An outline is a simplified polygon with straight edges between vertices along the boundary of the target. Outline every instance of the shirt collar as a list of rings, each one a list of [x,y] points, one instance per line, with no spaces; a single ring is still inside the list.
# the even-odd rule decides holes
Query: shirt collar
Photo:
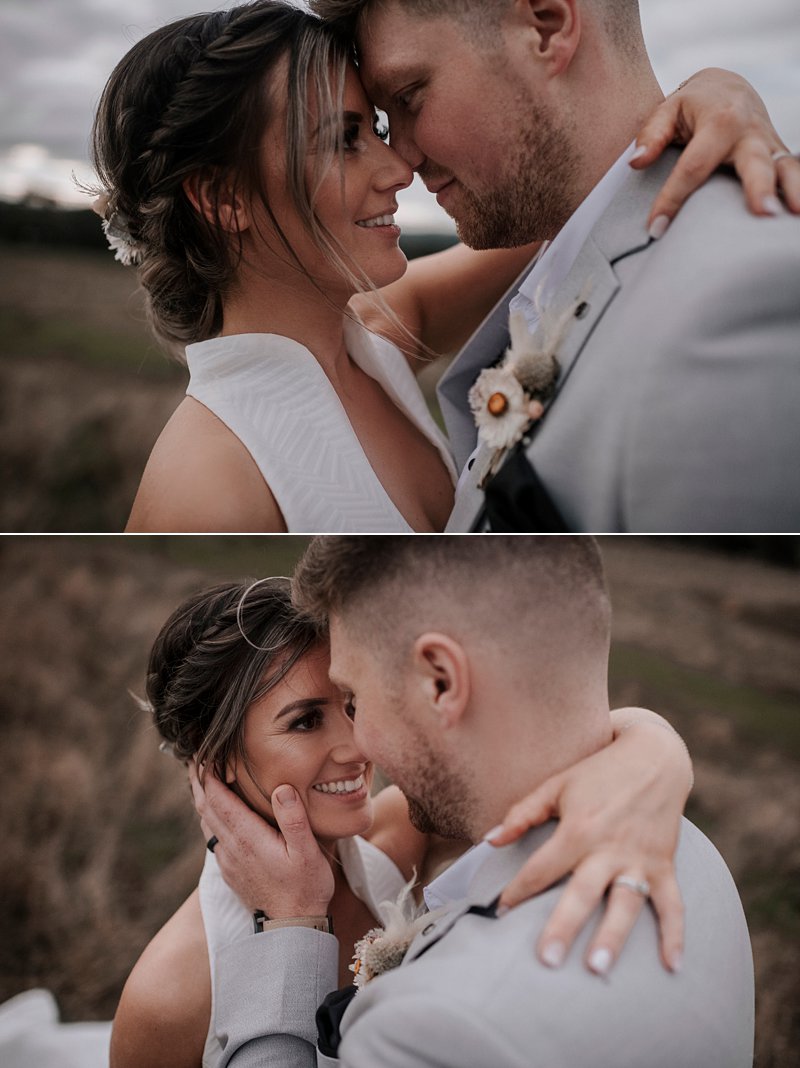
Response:
[[[470,884],[476,872],[495,848],[486,841],[472,847],[440,875],[423,889],[423,896],[429,912],[467,897]]]
[[[523,310],[531,328],[536,324],[530,320],[538,320],[537,303],[544,308],[566,278],[587,238],[630,174],[629,162],[636,148],[635,140],[611,167],[575,211],[555,238],[544,248],[533,269],[525,279],[510,306],[510,311]]]

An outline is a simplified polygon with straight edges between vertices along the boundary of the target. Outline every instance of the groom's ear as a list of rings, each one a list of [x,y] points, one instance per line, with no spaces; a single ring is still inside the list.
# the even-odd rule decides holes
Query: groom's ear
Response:
[[[580,38],[581,24],[581,14],[579,0],[514,0],[514,14],[521,28],[525,31],[535,58],[545,62],[551,75],[559,74],[568,67],[575,53]]]
[[[413,645],[413,668],[424,699],[438,718],[440,724],[445,730],[455,726],[461,721],[468,704],[471,686],[469,661],[463,646],[448,635],[436,632],[430,632],[419,636]]]

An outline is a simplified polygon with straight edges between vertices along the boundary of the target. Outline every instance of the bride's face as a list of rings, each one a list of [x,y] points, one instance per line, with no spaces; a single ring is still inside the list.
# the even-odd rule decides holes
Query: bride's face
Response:
[[[339,250],[351,271],[356,263],[376,287],[384,286],[402,276],[408,264],[398,242],[400,231],[394,220],[397,192],[410,184],[414,173],[380,135],[375,110],[369,102],[355,70],[350,68],[346,74],[341,121],[342,155],[334,158],[324,174],[313,198],[314,208],[320,221],[339,244]],[[263,150],[263,171],[268,202],[292,248],[310,274],[327,289],[353,288],[325,258],[308,233],[291,199],[287,182],[285,131],[285,108],[279,108],[265,136]],[[312,103],[309,108],[309,151],[306,180],[312,190],[314,181],[316,111]],[[277,256],[285,277],[286,253],[276,245]]]
[[[276,787],[287,783],[295,787],[307,811],[311,828],[317,838],[328,841],[365,832],[372,823],[371,787],[374,769],[356,747],[353,734],[352,711],[339,690],[329,680],[330,655],[326,645],[311,651],[293,666],[282,681],[249,708],[246,714],[243,740],[252,776],[239,760],[230,769],[227,778],[235,777],[239,789],[254,809],[269,819],[274,815],[268,799]]]

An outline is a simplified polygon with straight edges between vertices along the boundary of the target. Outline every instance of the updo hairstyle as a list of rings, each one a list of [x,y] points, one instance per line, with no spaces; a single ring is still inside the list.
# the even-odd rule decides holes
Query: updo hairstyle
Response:
[[[323,640],[317,626],[300,616],[291,604],[289,579],[271,578],[254,583],[220,585],[200,591],[181,604],[164,624],[150,651],[145,692],[157,729],[176,757],[184,761],[195,759],[224,781],[227,762],[236,755],[249,767],[243,741],[245,716],[248,708],[282,680],[296,663]]]
[[[221,190],[259,197],[292,264],[308,276],[267,203],[259,162],[263,135],[273,114],[275,98],[287,97],[285,138],[288,189],[299,216],[324,255],[341,265],[335,242],[316,217],[313,207],[315,191],[337,150],[339,121],[325,121],[341,114],[345,75],[352,49],[313,15],[281,0],[257,0],[231,9],[183,18],[142,38],[122,59],[110,77],[99,103],[92,134],[92,160],[107,199],[104,218],[122,227],[135,247],[152,329],[172,349],[218,335],[222,325],[222,300],[242,257],[242,238],[217,225]],[[210,222],[194,208],[181,184],[194,174],[206,181],[218,215]],[[309,92],[318,106],[320,152],[314,155],[316,172],[307,186]],[[287,57],[288,75],[277,80],[277,66]]]

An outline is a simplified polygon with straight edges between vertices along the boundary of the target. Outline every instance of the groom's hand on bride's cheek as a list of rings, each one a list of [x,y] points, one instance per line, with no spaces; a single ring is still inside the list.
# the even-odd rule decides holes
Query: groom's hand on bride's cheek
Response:
[[[206,840],[216,837],[214,853],[225,880],[250,910],[261,909],[270,919],[325,914],[334,891],[334,880],[331,867],[311,831],[305,809],[296,790],[286,783],[277,787],[272,796],[272,804],[278,831],[253,811],[209,770],[201,783],[195,768],[190,765],[190,778],[195,804]]]

